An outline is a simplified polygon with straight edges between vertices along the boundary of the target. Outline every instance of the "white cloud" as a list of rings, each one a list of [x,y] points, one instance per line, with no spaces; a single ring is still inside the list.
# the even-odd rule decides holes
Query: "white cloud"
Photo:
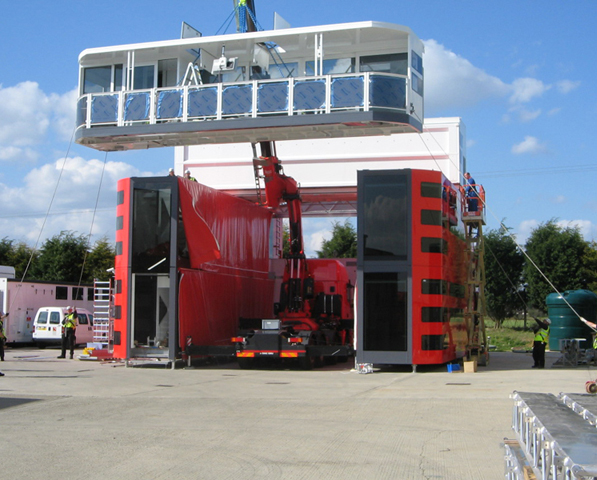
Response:
[[[14,146],[18,147],[36,144],[42,140],[50,124],[49,117],[50,103],[48,98],[40,89],[38,84],[34,82],[24,82],[12,87],[4,88],[0,85],[0,147]]]
[[[520,121],[525,122],[529,122],[539,117],[541,113],[541,109],[533,110],[528,110],[524,108],[520,108],[516,110],[518,114]]]
[[[533,231],[539,226],[540,222],[534,219],[532,220],[526,220],[520,223],[516,232],[514,232],[515,237],[516,241],[519,245],[524,245],[530,236]]]
[[[437,110],[454,107],[471,106],[485,99],[504,97],[510,92],[510,87],[500,79],[487,73],[474,65],[464,58],[447,49],[436,41],[432,39],[425,41],[425,70],[426,74],[425,99],[426,109]]]
[[[538,138],[531,136],[525,136],[524,140],[518,144],[514,145],[511,150],[513,154],[528,154],[526,153],[534,154],[543,153],[547,151],[547,149],[545,145],[539,142]]]
[[[556,85],[558,89],[562,94],[566,94],[580,86],[581,82],[579,81],[561,80],[563,81],[558,81]]]
[[[42,143],[50,132],[58,133],[60,139],[67,140],[71,138],[75,122],[76,96],[76,89],[62,95],[56,94],[47,95],[41,90],[36,82],[21,82],[15,86],[4,88],[0,85],[0,160],[24,160],[28,161],[35,160],[39,155],[30,148]],[[28,146],[30,149],[21,149]]]
[[[111,242],[114,238],[115,222],[116,186],[119,179],[125,177],[151,175],[125,163],[116,161],[106,161],[105,169],[102,161],[96,159],[88,160],[78,157],[59,160],[46,164],[32,170],[27,174],[22,187],[11,187],[0,183],[0,194],[3,199],[3,208],[0,214],[0,228],[9,238],[25,242],[33,247],[39,236],[43,224],[40,242],[65,230],[70,230],[85,235],[89,234],[93,220],[92,242],[105,235]],[[98,190],[101,180],[101,191],[98,200]],[[98,205],[95,215],[93,211],[97,200]]]
[[[522,103],[527,103],[536,97],[540,97],[545,92],[551,88],[550,86],[546,85],[541,81],[533,78],[520,78],[512,81],[512,93],[510,97],[510,102],[515,104]]]
[[[586,241],[591,241],[597,239],[597,225],[593,224],[590,220],[557,220],[555,224],[563,228],[571,228],[578,227],[581,234]],[[527,220],[520,223],[515,234],[516,240],[519,245],[524,245],[527,241],[535,229],[539,227],[543,223],[535,219]]]

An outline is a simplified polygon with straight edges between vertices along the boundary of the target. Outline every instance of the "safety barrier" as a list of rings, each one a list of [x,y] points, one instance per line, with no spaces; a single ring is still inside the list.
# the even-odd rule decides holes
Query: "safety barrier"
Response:
[[[89,128],[106,125],[119,126],[177,121],[181,122],[213,120],[223,120],[231,118],[252,118],[275,115],[325,114],[340,111],[354,110],[361,111],[382,110],[407,112],[409,102],[406,76],[365,72],[357,74],[329,75],[318,77],[288,78],[271,80],[255,80],[247,82],[198,85],[106,93],[89,93],[80,97],[77,106],[77,126]]]

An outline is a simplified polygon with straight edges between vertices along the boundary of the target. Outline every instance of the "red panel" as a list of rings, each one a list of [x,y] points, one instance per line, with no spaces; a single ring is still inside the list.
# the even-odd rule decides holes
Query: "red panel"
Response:
[[[445,226],[421,225],[421,210],[426,209],[442,211],[443,218],[447,220],[452,216],[450,223],[454,224],[454,213],[448,201],[451,185],[440,172],[413,170],[411,183],[412,189],[412,256],[413,260],[412,275],[412,320],[413,364],[441,364],[463,356],[467,340],[467,329],[461,319],[452,319],[448,322],[422,322],[421,307],[439,307],[451,309],[463,309],[466,305],[466,298],[457,298],[447,293],[443,295],[434,295],[422,294],[421,287],[423,279],[435,279],[466,286],[466,266],[467,258],[464,241],[449,231]],[[421,241],[423,237],[443,238],[447,245],[447,254],[437,253],[425,253],[421,251]],[[431,182],[443,184],[446,194],[443,199],[421,197],[421,182]],[[445,335],[447,348],[440,350],[422,350],[422,335]]]
[[[114,358],[126,358],[126,350],[128,339],[127,333],[129,294],[130,287],[128,283],[129,279],[130,267],[129,261],[130,255],[129,247],[130,229],[130,220],[129,216],[131,200],[130,199],[130,178],[118,180],[117,187],[117,192],[123,192],[124,197],[123,202],[117,205],[116,210],[116,215],[123,218],[123,228],[116,231],[116,241],[122,248],[121,254],[115,256],[115,279],[119,284],[121,288],[117,290],[114,296],[114,305],[120,307],[120,318],[114,320],[114,332],[120,332],[120,341],[119,345],[114,344]]]
[[[213,271],[182,269],[179,287],[179,317],[181,348],[185,346],[187,336],[191,336],[193,345],[231,345],[231,339],[237,332],[239,318],[273,318],[273,281],[261,275],[257,276],[249,272],[231,275],[224,271]]]
[[[242,270],[252,270],[267,273],[269,260],[269,226],[272,215],[266,208],[257,206],[246,201],[223,193],[201,184],[183,179],[179,179],[181,210],[190,256],[192,268],[198,268],[206,262],[216,265],[231,267]]]
[[[215,345],[230,344],[230,338],[236,334],[239,318],[272,318],[274,285],[269,275],[269,230],[272,214],[269,210],[195,182],[179,179],[180,195],[183,222],[191,261],[191,269],[182,269],[179,287],[179,335],[181,348],[185,347],[187,336],[191,336],[193,345]]]

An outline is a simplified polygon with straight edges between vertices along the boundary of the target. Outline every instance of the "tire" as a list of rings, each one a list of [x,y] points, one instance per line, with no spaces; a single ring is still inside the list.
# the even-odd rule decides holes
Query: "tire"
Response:
[[[238,359],[237,357],[238,364],[240,369],[250,369],[254,368],[254,363],[255,365],[254,359],[250,358],[246,358],[240,357]]]

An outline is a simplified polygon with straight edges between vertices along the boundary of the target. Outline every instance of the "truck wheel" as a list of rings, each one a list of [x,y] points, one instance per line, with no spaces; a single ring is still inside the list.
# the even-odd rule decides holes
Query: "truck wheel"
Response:
[[[239,368],[244,369],[251,369],[254,367],[254,363],[253,359],[249,358],[237,358]]]
[[[300,357],[299,360],[299,367],[303,370],[311,370],[314,368],[315,364],[315,359],[307,353],[304,357]]]

